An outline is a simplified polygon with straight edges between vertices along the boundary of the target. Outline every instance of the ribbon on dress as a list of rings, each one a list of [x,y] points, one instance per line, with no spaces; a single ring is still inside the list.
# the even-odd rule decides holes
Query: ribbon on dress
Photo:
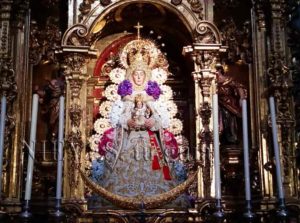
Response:
[[[161,169],[160,163],[164,164],[163,165],[163,169],[162,167],[164,179],[167,180],[171,180],[171,178],[170,171],[168,166],[164,160],[163,153],[161,149],[155,136],[155,133],[149,130],[148,129],[148,134],[150,138],[150,140],[151,148],[156,151],[156,153],[153,157],[152,162],[152,170],[157,170]]]

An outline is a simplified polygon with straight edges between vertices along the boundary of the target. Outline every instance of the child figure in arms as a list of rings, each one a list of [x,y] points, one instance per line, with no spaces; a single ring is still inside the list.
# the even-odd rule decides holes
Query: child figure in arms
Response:
[[[139,94],[135,97],[134,102],[134,107],[132,113],[132,119],[134,120],[135,124],[135,130],[144,130],[145,128],[145,120],[150,118],[151,114],[151,111],[149,107],[143,102],[143,98],[141,94]]]

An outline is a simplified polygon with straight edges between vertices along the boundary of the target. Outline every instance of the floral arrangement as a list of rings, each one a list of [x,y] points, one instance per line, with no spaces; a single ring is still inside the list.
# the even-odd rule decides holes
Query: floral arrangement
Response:
[[[131,95],[132,93],[132,84],[129,80],[125,80],[123,81],[119,84],[117,93],[121,96],[123,97],[127,95]]]
[[[112,147],[113,143],[114,136],[115,132],[114,134],[114,130],[115,129],[111,128],[107,130],[103,133],[103,134],[98,145],[98,147],[100,155],[104,156],[106,152],[106,150],[111,147]]]
[[[162,92],[157,82],[155,81],[148,81],[147,85],[145,90],[148,95],[153,97],[154,99],[158,99],[159,97]]]
[[[113,83],[117,84],[121,83],[124,79],[126,74],[126,71],[123,69],[119,68],[116,68],[112,70],[109,74],[109,76]]]
[[[112,102],[110,101],[105,101],[101,103],[99,110],[100,113],[103,117],[108,118],[110,114],[112,106]]]
[[[106,129],[110,127],[110,124],[108,119],[104,118],[100,118],[96,120],[94,124],[94,128],[97,133],[99,134],[103,134],[103,133]]]
[[[162,85],[160,86],[162,93],[162,94],[160,98],[161,99],[165,101],[171,100],[173,96],[173,93],[171,87],[167,85]]]
[[[171,100],[165,102],[165,106],[167,107],[167,110],[171,118],[172,118],[178,113],[178,109],[176,104]]]
[[[173,133],[175,135],[181,134],[182,130],[183,130],[183,126],[182,122],[178,119],[176,118],[174,118],[170,120],[170,124],[169,131]]]
[[[164,84],[162,83],[166,82],[168,75],[168,74],[164,69],[160,68],[156,68],[154,69],[153,69],[151,73],[152,79],[153,80],[160,84]]]
[[[162,91],[159,86],[157,82],[155,81],[148,81],[145,90],[148,95],[153,97],[154,99],[158,99],[159,97],[162,93]],[[122,97],[129,95],[131,95],[133,91],[133,87],[131,82],[128,80],[123,80],[118,86],[118,88],[117,93]]]
[[[110,84],[112,85],[107,86],[104,92],[104,96],[110,101],[115,101],[119,99],[120,97],[117,93],[117,91],[118,85],[114,84]]]

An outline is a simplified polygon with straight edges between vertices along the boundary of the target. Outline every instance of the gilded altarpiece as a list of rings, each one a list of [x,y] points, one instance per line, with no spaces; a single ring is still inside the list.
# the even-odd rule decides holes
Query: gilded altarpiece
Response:
[[[195,145],[194,153],[195,165],[198,170],[198,176],[197,183],[189,189],[196,194],[196,205],[201,211],[206,205],[206,201],[214,198],[214,178],[213,159],[211,97],[215,86],[218,90],[216,75],[218,65],[222,65],[229,74],[237,75],[237,71],[246,76],[236,80],[246,84],[248,103],[250,108],[249,123],[251,127],[251,147],[250,156],[253,157],[251,164],[253,169],[252,174],[253,179],[252,186],[255,196],[271,198],[269,205],[275,197],[274,176],[272,172],[272,150],[270,146],[270,137],[269,113],[266,95],[270,95],[275,89],[268,83],[273,83],[272,72],[274,70],[272,60],[268,60],[268,54],[272,53],[274,59],[274,54],[280,45],[279,41],[285,41],[280,34],[276,34],[276,24],[270,31],[274,36],[263,36],[266,21],[260,14],[264,7],[259,3],[254,4],[252,11],[246,11],[247,15],[242,24],[235,18],[222,14],[240,8],[239,2],[227,7],[224,11],[220,10],[222,3],[215,3],[214,7],[212,2],[190,1],[154,2],[149,1],[137,6],[142,11],[147,9],[147,4],[172,12],[180,19],[190,34],[183,49],[184,60],[190,61],[190,69],[194,82],[195,129],[193,133],[196,140],[191,143]],[[123,1],[121,9],[117,8],[120,2],[102,2],[98,6],[91,2],[79,4],[79,11],[74,12],[78,17],[70,16],[69,23],[70,29],[66,33],[63,41],[78,45],[92,46],[98,52],[98,56],[102,55],[105,43],[100,36],[108,36],[113,33],[110,24],[118,23],[122,24],[123,20],[122,15],[126,8],[135,3]],[[101,74],[98,79],[92,77],[89,82],[89,91],[95,94],[89,96],[89,116],[87,126],[92,127],[92,111],[96,109],[92,104],[93,95],[97,105],[102,96],[95,96],[103,91],[106,82],[104,69],[110,69],[109,64],[100,71],[96,62],[91,62],[89,77]],[[234,148],[222,151],[222,163],[224,182],[228,181],[228,186],[234,182],[236,172],[243,162],[241,158],[242,153],[240,144]],[[293,138],[283,138],[290,134],[284,132],[293,127],[293,120],[285,120],[284,123],[291,123],[289,128],[283,128],[280,132],[279,141],[284,142],[281,146],[293,145]],[[293,196],[297,182],[287,177],[285,181],[287,196]],[[123,35],[129,30],[134,33],[133,24],[124,21],[121,29],[116,28],[119,32],[126,31]],[[294,166],[288,167],[286,162],[283,163],[285,176],[292,176],[295,172]],[[280,7],[274,2],[272,22],[276,23]],[[270,38],[274,43],[275,50],[267,49],[263,38]],[[293,154],[293,150],[283,148],[283,161]],[[223,186],[224,193],[230,198],[233,194]],[[140,22],[146,27],[150,25],[142,18]],[[266,57],[270,65],[266,70],[264,61]],[[96,47],[97,43],[103,41],[101,47]],[[114,21],[109,20],[109,15],[114,16]],[[237,182],[242,185],[243,181],[240,177]],[[81,25],[71,25],[79,21]],[[290,96],[284,96],[287,101]],[[245,7],[252,5],[248,2]],[[86,45],[88,39],[90,45]],[[284,65],[281,65],[284,73]],[[292,117],[291,114],[284,117]],[[283,103],[278,102],[278,106]],[[279,112],[279,117],[283,116]],[[243,197],[240,193],[238,196]]]
[[[46,35],[38,29],[35,22],[31,21],[27,2],[18,5],[16,1],[3,1],[0,8],[1,18],[0,47],[1,96],[6,96],[8,101],[6,127],[11,135],[5,137],[4,159],[2,189],[6,209],[11,212],[17,211],[21,202],[24,178],[23,169],[26,148],[23,143],[28,136],[31,95],[41,78],[37,75],[44,70],[56,70],[64,81],[64,89],[60,94],[66,95],[66,113],[64,157],[63,204],[64,210],[84,216],[89,213],[87,194],[98,190],[89,182],[85,169],[89,169],[90,139],[93,134],[94,121],[99,117],[99,104],[103,101],[105,88],[110,84],[108,74],[115,67],[117,51],[137,36],[135,26],[140,23],[144,28],[138,29],[142,37],[153,39],[169,61],[169,69],[172,74],[166,82],[172,87],[174,100],[178,108],[178,117],[183,123],[183,131],[189,145],[187,165],[190,169],[189,188],[189,194],[195,198],[193,206],[187,210],[176,211],[164,209],[143,210],[143,214],[153,215],[150,221],[162,222],[165,218],[182,214],[190,217],[195,221],[200,221],[213,211],[215,193],[213,148],[212,95],[216,92],[221,92],[222,84],[218,75],[224,74],[230,81],[232,88],[245,90],[243,96],[248,99],[249,113],[248,117],[250,146],[251,186],[256,208],[263,216],[276,207],[276,188],[269,112],[268,97],[273,95],[276,100],[277,123],[279,127],[278,138],[281,150],[283,175],[287,206],[298,206],[299,170],[296,164],[295,121],[293,98],[291,91],[293,87],[292,74],[295,70],[296,56],[290,66],[290,54],[285,33],[288,18],[284,12],[286,1],[246,1],[242,3],[237,1],[167,0],[130,1],[126,0],[76,1],[71,0],[68,7],[67,29],[62,36],[54,19],[50,19],[45,28]],[[237,134],[239,141],[221,144],[222,199],[224,211],[229,213],[244,202],[243,175],[241,171],[243,164],[241,135]],[[131,211],[119,209],[117,211],[95,212],[97,216],[107,216],[125,221],[133,220],[139,211],[135,210]],[[236,115],[237,130],[241,131],[241,119]],[[55,159],[51,159],[50,165],[46,168],[54,171]],[[126,202],[120,198],[107,194],[118,202]],[[237,185],[239,192],[232,190],[230,185]],[[174,30],[169,24],[175,24],[178,29]],[[51,76],[49,71],[45,71],[44,76]],[[158,208],[160,200],[156,203],[152,207]],[[12,10],[16,19],[12,23]],[[37,178],[38,186],[43,184]],[[45,162],[36,169],[49,163]],[[236,92],[241,97],[241,90]]]

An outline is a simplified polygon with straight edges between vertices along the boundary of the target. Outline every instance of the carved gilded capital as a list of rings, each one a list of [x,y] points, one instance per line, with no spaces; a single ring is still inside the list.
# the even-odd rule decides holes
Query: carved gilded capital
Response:
[[[192,58],[194,62],[195,72],[206,70],[213,70],[215,65],[217,62],[218,55],[222,52],[226,51],[226,47],[222,46],[221,41],[221,35],[217,27],[212,23],[208,21],[201,21],[197,23],[197,24],[194,30],[194,42],[192,46],[185,46],[183,49],[183,54],[185,55],[189,54]]]
[[[86,71],[86,57],[83,55],[76,53],[71,53],[66,56],[64,60],[64,72],[66,79],[68,86],[69,84],[71,98],[72,100],[80,97],[80,93],[82,86],[83,82],[87,80],[88,76],[87,72]]]
[[[80,78],[82,77],[79,77],[85,75],[84,65],[86,61],[86,57],[82,54],[76,53],[69,53],[71,54],[67,54],[67,55],[64,59],[65,70],[64,74],[65,73],[67,79],[77,78],[77,75],[79,79]]]
[[[41,62],[44,64],[52,62],[56,62],[55,51],[60,44],[61,40],[61,33],[59,27],[59,25],[54,22],[56,20],[52,17],[47,18],[46,26],[42,29],[40,29],[35,21],[31,21],[30,37],[29,48],[30,48],[29,55],[30,63],[35,65]]]

